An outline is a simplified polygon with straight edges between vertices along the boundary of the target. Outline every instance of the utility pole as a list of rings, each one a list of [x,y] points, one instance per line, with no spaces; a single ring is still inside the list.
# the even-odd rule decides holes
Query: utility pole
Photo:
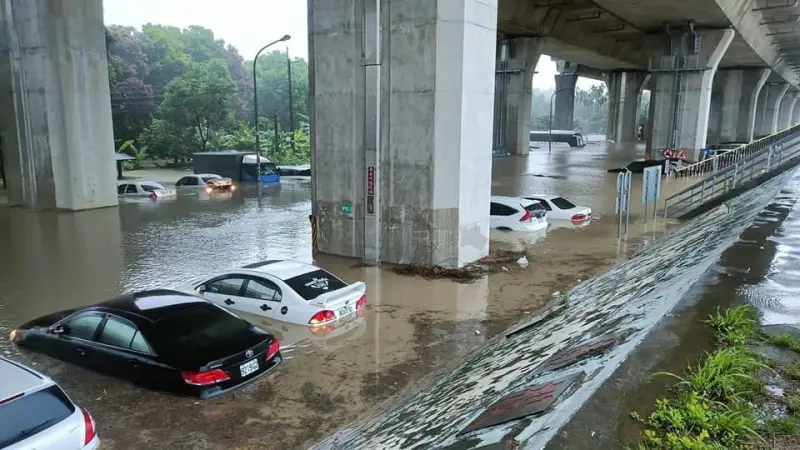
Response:
[[[288,46],[286,50],[287,60],[288,88],[289,110],[290,141],[293,154],[295,150],[295,142],[294,138],[295,126],[294,118],[293,95],[292,77],[291,64],[291,60],[289,56]]]

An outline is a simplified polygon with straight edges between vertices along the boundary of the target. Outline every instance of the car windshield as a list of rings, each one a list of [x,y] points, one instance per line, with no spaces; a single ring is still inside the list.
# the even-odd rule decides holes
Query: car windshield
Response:
[[[141,186],[142,189],[147,192],[152,192],[157,190],[161,190],[165,189],[163,185],[156,183],[152,182],[150,183],[142,183]]]
[[[560,197],[556,197],[551,200],[551,204],[552,203],[556,206],[561,209],[571,209],[576,207],[577,206],[565,199]]]
[[[270,162],[266,163],[262,162],[261,165],[261,174],[264,175],[273,175],[278,174],[278,169],[276,165],[274,163]]]
[[[325,270],[320,269],[284,280],[285,283],[302,297],[307,300],[312,300],[323,294],[337,290],[348,285]]]
[[[246,321],[210,303],[193,303],[184,305],[175,312],[164,318],[157,321],[152,339],[146,332],[147,337],[158,353],[165,351],[196,351],[207,347],[216,341],[235,337],[240,333],[246,332],[251,327]],[[169,349],[163,348],[169,345]]]
[[[62,421],[74,413],[75,409],[73,405],[58,386],[53,386],[27,395],[0,405],[0,448],[5,448],[30,437]]]
[[[202,178],[203,182],[207,183],[210,181],[214,180],[218,180],[222,178],[222,177],[214,175],[210,175],[212,176],[203,176]]]

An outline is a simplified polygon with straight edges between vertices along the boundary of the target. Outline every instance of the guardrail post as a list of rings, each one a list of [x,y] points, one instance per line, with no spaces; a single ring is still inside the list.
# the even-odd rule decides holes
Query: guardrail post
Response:
[[[734,166],[734,170],[732,184],[731,190],[732,190],[736,188],[737,177],[738,173],[739,164],[738,163]]]
[[[712,161],[712,171],[715,175],[716,173],[718,168],[718,164],[719,158],[714,158]]]
[[[772,162],[772,156],[774,151],[774,147],[770,147],[768,151],[767,164],[767,170],[768,172],[771,170]]]

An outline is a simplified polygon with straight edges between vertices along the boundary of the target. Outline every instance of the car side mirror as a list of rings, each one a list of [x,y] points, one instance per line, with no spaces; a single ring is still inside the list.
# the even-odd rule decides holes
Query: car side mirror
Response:
[[[61,325],[51,328],[51,333],[58,335],[67,334],[69,330],[68,327]]]
[[[205,294],[206,292],[206,288],[204,285],[200,285],[195,289],[197,293],[201,294]]]

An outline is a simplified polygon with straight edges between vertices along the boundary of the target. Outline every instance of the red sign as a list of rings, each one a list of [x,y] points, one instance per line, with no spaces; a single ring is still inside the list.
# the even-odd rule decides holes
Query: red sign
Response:
[[[374,169],[373,165],[368,167],[367,188],[367,195],[372,196],[374,196]]]

